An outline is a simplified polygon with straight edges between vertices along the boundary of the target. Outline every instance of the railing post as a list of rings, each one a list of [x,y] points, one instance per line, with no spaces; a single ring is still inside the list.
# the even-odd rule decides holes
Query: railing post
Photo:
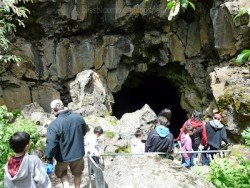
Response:
[[[92,186],[91,175],[91,168],[92,170],[91,163],[90,156],[87,157],[88,165],[88,169],[89,181],[90,179],[89,184],[89,188],[90,188],[94,187]]]
[[[93,188],[93,181],[91,179],[91,172],[93,169],[95,176],[95,187],[98,188],[105,188],[105,183],[102,170],[99,166],[92,158],[91,156],[88,156],[88,169],[90,184],[89,182],[89,187]]]

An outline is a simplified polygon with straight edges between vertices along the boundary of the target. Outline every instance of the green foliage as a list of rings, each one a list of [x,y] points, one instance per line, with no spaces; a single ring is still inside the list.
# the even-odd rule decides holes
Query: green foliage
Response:
[[[243,134],[241,134],[244,140],[246,146],[250,147],[250,128],[248,128],[241,133]]]
[[[6,63],[11,61],[16,62],[20,61],[20,57],[18,57],[10,53],[8,49],[9,47],[10,42],[8,38],[9,35],[16,31],[16,25],[18,25],[24,28],[24,24],[22,19],[27,18],[27,14],[29,13],[28,9],[18,5],[19,1],[24,3],[29,1],[31,0],[2,0],[0,4],[0,63],[2,62]]]
[[[217,159],[212,161],[210,166],[211,168],[209,178],[210,180],[216,187],[221,188],[233,188],[237,187],[241,188],[245,188],[249,187],[250,183],[250,178],[249,180],[250,174],[250,163],[249,159],[248,161],[241,159],[235,164],[230,164],[227,158],[219,159],[220,158]]]
[[[250,60],[250,49],[245,49],[247,50],[244,50],[238,55],[236,59],[235,64],[239,65],[243,64],[247,61]]]
[[[13,152],[9,146],[8,142],[10,137],[14,132],[21,131],[25,131],[31,135],[30,147],[30,151],[38,147],[39,135],[37,131],[37,129],[34,123],[27,120],[22,117],[20,113],[17,112],[13,113],[8,112],[5,107],[0,107],[0,138],[1,142],[0,147],[0,154],[1,152],[0,159],[0,182],[3,178],[3,174],[4,174],[3,168],[6,163],[9,156],[13,154]],[[12,122],[14,123],[9,123]]]
[[[105,137],[109,139],[111,139],[115,137],[115,133],[110,131],[105,131]]]
[[[124,146],[120,147],[114,151],[117,153],[130,153],[130,146],[128,145],[126,145]]]
[[[166,4],[166,8],[170,10],[170,11],[168,19],[170,20],[180,12],[180,7],[185,8],[183,9],[187,9],[189,6],[194,10],[195,10],[195,6],[191,1],[187,0],[168,0],[168,2]],[[144,0],[145,2],[149,2],[151,0]],[[166,0],[161,0],[164,1]]]
[[[237,18],[238,18],[248,13],[250,16],[250,9],[248,8],[249,9],[245,8],[240,8],[242,9],[239,9],[238,13],[233,17],[233,21],[236,22]]]
[[[195,10],[195,6],[191,1],[187,0],[170,0],[172,1],[168,2],[166,8],[170,10],[169,17],[168,15],[168,20],[172,20],[173,17],[177,15],[180,11],[180,7],[184,8],[185,9],[189,8],[187,7],[190,6]]]

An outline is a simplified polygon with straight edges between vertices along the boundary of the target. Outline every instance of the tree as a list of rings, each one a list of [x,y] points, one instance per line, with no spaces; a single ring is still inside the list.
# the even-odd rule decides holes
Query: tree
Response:
[[[9,46],[10,42],[9,37],[14,32],[16,31],[16,26],[18,25],[22,27],[26,27],[25,26],[23,22],[23,19],[29,17],[26,15],[30,12],[24,7],[19,5],[18,3],[25,3],[32,0],[1,0],[0,5],[0,63],[15,62],[16,62],[20,61],[20,57],[18,57],[9,52]]]

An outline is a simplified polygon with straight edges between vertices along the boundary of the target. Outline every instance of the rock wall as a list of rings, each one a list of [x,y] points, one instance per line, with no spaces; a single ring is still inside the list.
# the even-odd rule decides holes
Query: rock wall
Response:
[[[230,100],[239,101],[240,107],[233,105],[233,110],[229,110],[229,105],[221,105],[220,101],[226,96],[230,89],[224,89],[220,92],[214,88],[213,75],[214,67],[220,67],[222,71],[217,72],[218,76],[229,65],[230,69],[237,70],[231,63],[239,51],[250,46],[250,38],[249,15],[246,14],[233,22],[232,17],[242,7],[250,7],[250,2],[246,0],[212,0],[204,2],[196,1],[196,11],[181,9],[179,14],[170,22],[167,18],[169,13],[164,2],[160,0],[146,3],[142,0],[133,1],[129,0],[38,0],[26,6],[31,12],[26,22],[26,28],[17,31],[12,48],[13,53],[22,56],[22,62],[15,64],[1,65],[0,72],[1,76],[0,99],[0,104],[5,104],[11,110],[22,107],[32,102],[38,102],[45,110],[49,112],[49,101],[54,98],[61,97],[66,104],[72,102],[69,85],[75,78],[78,73],[91,68],[106,80],[109,93],[119,91],[127,78],[133,73],[150,72],[157,75],[166,77],[178,90],[181,100],[182,107],[190,113],[193,109],[204,110],[209,114],[219,104],[219,109],[229,113],[226,118],[231,127],[240,126],[244,127],[246,122],[249,122],[249,94],[246,92],[239,97],[234,94],[230,95]],[[249,80],[244,70],[244,74],[238,73],[239,79]],[[249,88],[245,81],[241,87]],[[240,116],[248,120],[242,122]]]

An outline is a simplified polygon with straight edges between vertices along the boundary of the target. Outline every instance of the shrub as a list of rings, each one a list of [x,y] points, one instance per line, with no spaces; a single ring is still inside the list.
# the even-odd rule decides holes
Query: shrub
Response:
[[[210,180],[216,187],[221,188],[234,188],[236,187],[245,188],[249,187],[250,183],[250,178],[249,180],[250,174],[250,161],[245,160],[241,159],[235,164],[230,164],[228,160],[229,159],[224,158],[222,159],[217,159],[212,161],[211,164],[211,168],[209,178]]]
[[[37,129],[34,123],[29,121],[25,119],[19,114],[14,114],[7,111],[5,107],[0,107],[0,141],[1,139],[0,150],[1,155],[0,158],[0,183],[3,179],[3,175],[4,173],[3,168],[7,161],[9,156],[11,156],[13,153],[8,143],[9,139],[14,132],[21,131],[25,131],[30,134],[31,138],[30,145],[30,151],[31,151],[36,148],[39,140],[39,135],[37,131]],[[13,123],[9,123],[13,121],[15,121]],[[12,119],[15,118],[14,120]]]

